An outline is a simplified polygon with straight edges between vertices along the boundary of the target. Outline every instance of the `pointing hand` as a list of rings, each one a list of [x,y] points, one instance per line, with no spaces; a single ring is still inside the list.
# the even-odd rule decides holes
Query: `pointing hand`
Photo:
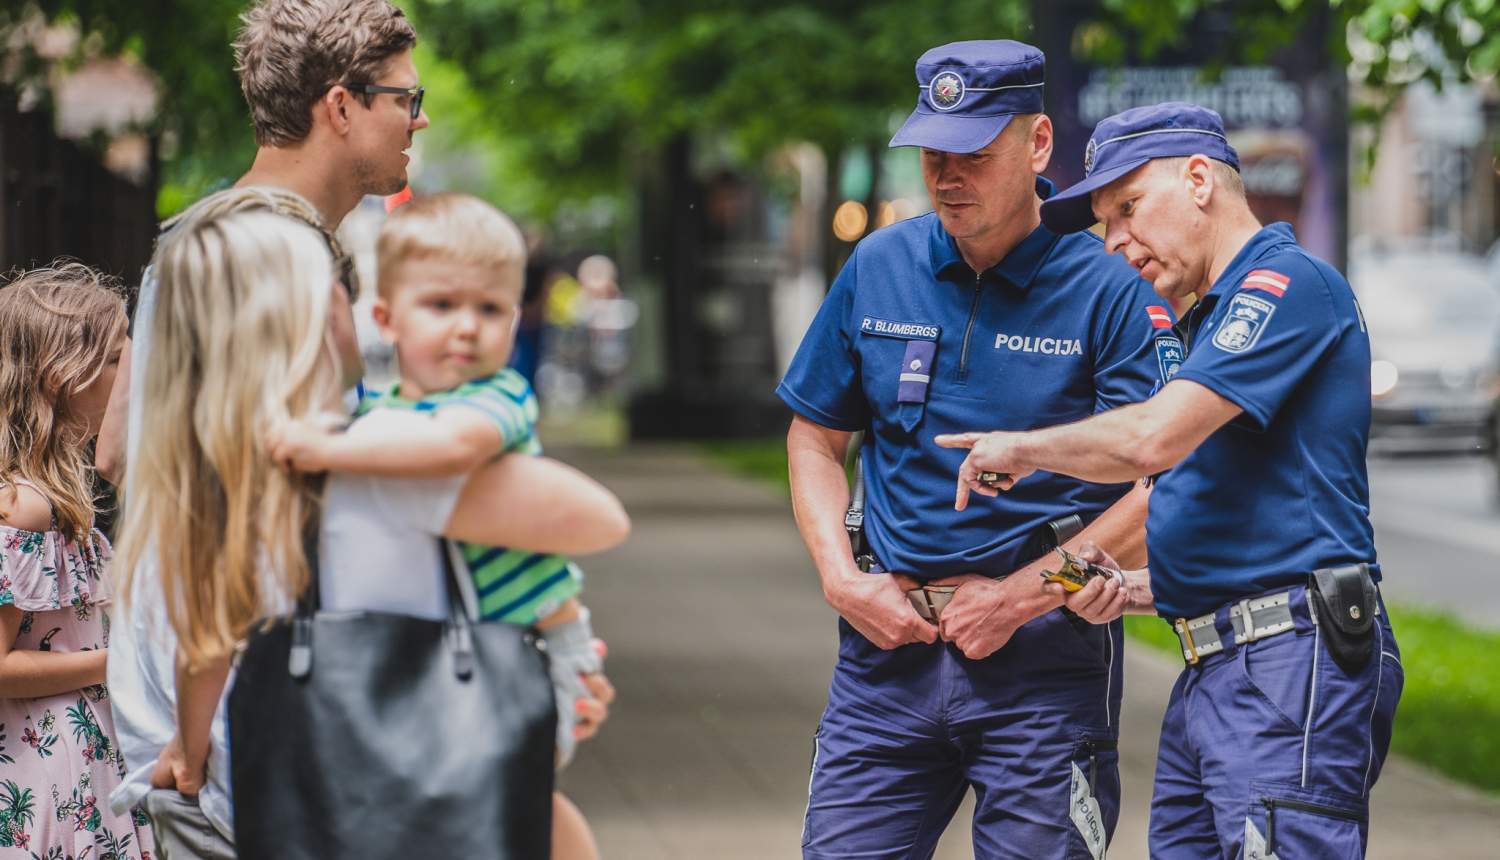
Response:
[[[955,509],[961,511],[966,508],[970,491],[991,497],[997,496],[1000,490],[1008,490],[1021,479],[1033,473],[1036,469],[1018,458],[1019,441],[1025,434],[997,431],[988,433],[972,433],[938,435],[935,440],[939,446],[949,448],[969,448],[970,453],[961,466],[958,477]],[[1000,478],[992,483],[980,480],[981,473],[995,472]]]

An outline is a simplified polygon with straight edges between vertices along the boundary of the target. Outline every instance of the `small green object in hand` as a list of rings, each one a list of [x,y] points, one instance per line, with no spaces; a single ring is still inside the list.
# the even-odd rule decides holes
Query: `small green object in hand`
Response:
[[[1114,572],[1080,558],[1058,547],[1056,551],[1062,556],[1064,563],[1058,572],[1042,571],[1040,575],[1046,582],[1060,582],[1068,593],[1077,592],[1087,585],[1091,579],[1101,576],[1112,577]]]

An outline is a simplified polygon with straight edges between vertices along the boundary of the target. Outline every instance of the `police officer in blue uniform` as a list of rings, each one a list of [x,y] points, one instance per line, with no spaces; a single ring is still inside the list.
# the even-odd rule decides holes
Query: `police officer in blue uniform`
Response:
[[[1102,219],[1107,250],[1122,255],[1164,298],[1199,297],[1179,327],[1187,354],[1173,380],[1149,401],[1068,426],[1027,433],[968,434],[938,441],[972,449],[960,472],[960,494],[996,492],[977,480],[979,471],[1007,473],[1000,486],[1022,489],[1034,469],[1105,482],[1158,474],[1149,505],[1148,571],[1129,572],[1131,581],[1147,577],[1156,612],[1173,623],[1187,664],[1172,694],[1162,730],[1150,828],[1152,858],[1344,858],[1364,856],[1370,790],[1380,774],[1404,677],[1397,647],[1380,605],[1365,461],[1370,414],[1368,335],[1353,292],[1338,271],[1300,248],[1287,224],[1261,225],[1250,212],[1219,114],[1191,104],[1170,103],[1123,112],[1100,123],[1087,147],[1087,180],[1042,204],[1043,223],[1057,232],[1081,231]],[[1067,599],[1082,616],[1101,622],[1149,605],[1103,578]]]
[[[964,454],[936,447],[933,437],[979,426],[1023,430],[1076,420],[1144,399],[1163,381],[1162,342],[1177,347],[1168,312],[1143,281],[1092,234],[1061,236],[1040,225],[1039,206],[1055,189],[1038,175],[1050,159],[1053,128],[1042,112],[1043,56],[1035,48],[1009,41],[954,43],[925,53],[918,61],[919,106],[890,144],[918,146],[934,213],[882,228],[858,244],[809,329],[778,393],[797,412],[788,440],[794,507],[830,604],[840,613],[840,656],[817,737],[803,844],[806,858],[928,858],[969,786],[975,789],[974,850],[982,858],[1101,858],[1118,814],[1117,742],[1121,686],[1121,625],[1095,626],[1061,610],[1062,599],[1043,592],[1038,572],[1061,562],[1042,542],[1048,523],[1076,514],[1088,527],[1068,547],[1087,539],[1142,562],[1145,494],[1127,481],[1093,483],[1059,475],[1038,476],[1004,496],[956,512],[951,479]],[[853,435],[861,430],[866,491],[865,531],[875,566],[867,572],[855,564],[844,523],[851,496],[844,465]],[[906,593],[925,583],[958,587],[935,623],[920,617]]]

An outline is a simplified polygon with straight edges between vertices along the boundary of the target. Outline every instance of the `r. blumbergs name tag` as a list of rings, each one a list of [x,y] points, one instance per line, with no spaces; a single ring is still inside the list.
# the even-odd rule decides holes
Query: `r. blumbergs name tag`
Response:
[[[865,316],[862,321],[860,331],[866,334],[910,340],[937,340],[941,330],[940,326],[917,322],[905,322],[888,320]]]

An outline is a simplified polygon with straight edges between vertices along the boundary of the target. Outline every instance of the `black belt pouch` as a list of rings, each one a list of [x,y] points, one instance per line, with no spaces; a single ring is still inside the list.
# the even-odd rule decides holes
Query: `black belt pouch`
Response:
[[[1308,595],[1315,611],[1318,625],[1328,649],[1336,663],[1348,673],[1352,674],[1363,668],[1372,656],[1375,640],[1374,622],[1377,604],[1377,593],[1366,563],[1315,570],[1310,577]]]

